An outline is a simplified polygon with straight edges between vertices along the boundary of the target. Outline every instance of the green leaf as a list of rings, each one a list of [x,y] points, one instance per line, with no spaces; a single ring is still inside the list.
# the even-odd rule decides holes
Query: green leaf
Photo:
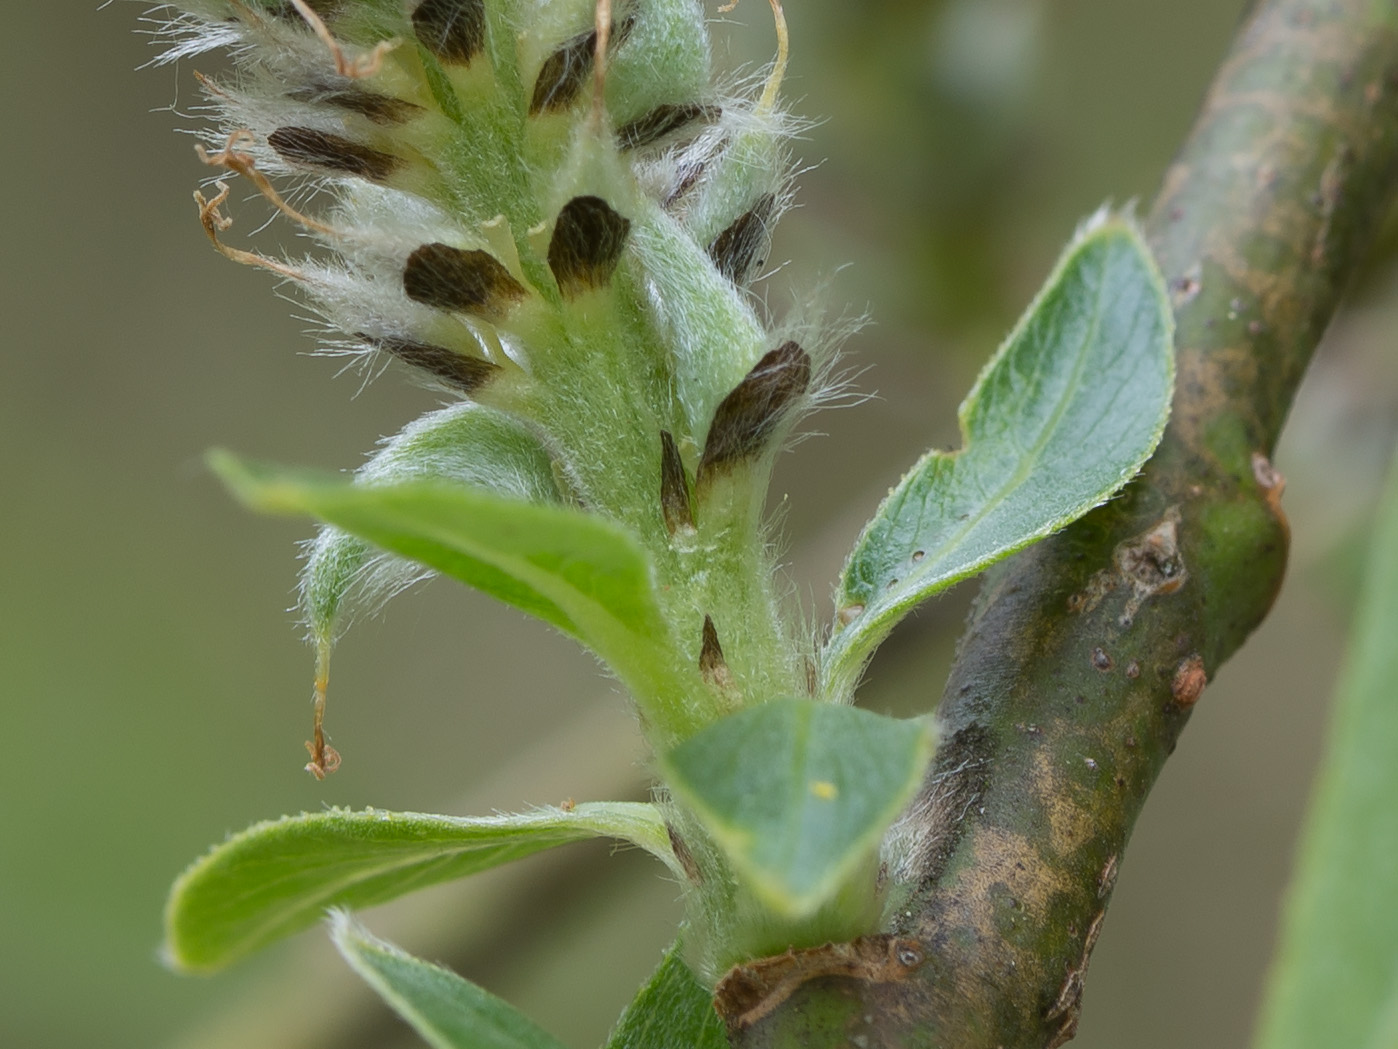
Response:
[[[897,622],[919,602],[1061,528],[1104,501],[1135,474],[1157,446],[1167,420],[1173,383],[1173,318],[1161,275],[1139,232],[1124,218],[1097,219],[1073,241],[1032,305],[981,374],[959,411],[964,446],[957,452],[927,452],[889,495],[859,538],[844,567],[838,592],[835,629],[822,658],[826,696],[847,696],[865,661]]]
[[[350,966],[434,1049],[565,1049],[562,1043],[503,1000],[442,967],[420,960],[373,936],[347,914],[338,910],[331,917],[331,938]]]
[[[166,912],[166,954],[181,969],[204,971],[220,968],[282,937],[312,925],[332,906],[364,907],[383,902],[420,888],[472,874],[564,843],[599,836],[619,838],[648,849],[683,876],[677,867],[663,819],[651,804],[583,803],[570,810],[546,808],[523,814],[468,818],[410,813],[332,811],[294,816],[257,824],[217,846],[187,869],[173,885]]]
[[[378,485],[425,481],[465,486],[532,503],[558,503],[559,499],[551,459],[538,437],[510,415],[472,402],[465,402],[422,416],[385,441],[377,452],[355,472],[355,484]],[[332,526],[325,526],[309,547],[301,579],[301,606],[318,640],[328,643],[342,626],[346,605],[373,608],[425,574],[421,567],[394,556],[374,551],[369,543]]]
[[[780,699],[741,711],[714,723],[665,755],[660,764],[667,784],[680,801],[692,808],[760,898],[775,911],[790,917],[808,916],[839,891],[844,880],[872,853],[882,834],[914,792],[933,750],[931,730],[922,722],[896,720],[856,708],[801,699]]]
[[[267,512],[314,515],[385,549],[455,578],[546,621],[584,642],[608,663],[641,703],[686,690],[699,673],[675,659],[673,643],[656,601],[649,558],[634,538],[609,521],[565,507],[532,504],[466,486],[427,481],[387,484],[354,484],[333,475],[249,463],[223,451],[210,454],[211,466],[245,504]],[[681,736],[691,729],[682,703],[652,704],[645,713],[657,727]]]
[[[1256,1042],[1257,1049],[1297,1049],[1326,1046],[1392,1049],[1398,1044],[1398,820],[1398,708],[1394,685],[1398,677],[1398,468],[1394,467],[1373,537],[1367,578],[1339,688],[1329,739],[1309,811]]]
[[[620,1018],[604,1049],[728,1049],[729,1044],[723,1024],[714,1008],[712,993],[693,973],[682,959],[680,943],[676,942],[667,952],[661,963]]]

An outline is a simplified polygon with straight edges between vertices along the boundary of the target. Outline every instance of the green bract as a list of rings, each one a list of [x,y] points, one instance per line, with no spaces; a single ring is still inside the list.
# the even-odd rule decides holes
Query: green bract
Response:
[[[294,280],[334,332],[330,348],[404,366],[454,400],[394,435],[351,477],[257,465],[220,452],[210,461],[237,496],[257,509],[318,517],[324,529],[309,545],[300,602],[319,656],[313,771],[323,776],[339,761],[320,733],[329,653],[353,610],[430,573],[451,576],[543,620],[593,650],[630,693],[661,775],[656,805],[601,803],[479,819],[339,810],[260,824],[214,849],[176,882],[168,913],[168,955],[183,968],[212,969],[317,921],[327,907],[364,906],[582,837],[606,835],[640,844],[665,862],[688,901],[692,954],[671,953],[615,1031],[616,1049],[663,1049],[724,1044],[708,995],[727,965],[879,931],[881,839],[921,785],[934,744],[930,723],[889,719],[848,706],[859,671],[895,621],[921,600],[1069,522],[1125,484],[1152,451],[1164,425],[1172,380],[1170,315],[1159,274],[1129,219],[1102,215],[1080,234],[962,407],[965,449],[919,461],[866,528],[841,575],[837,621],[823,651],[787,603],[762,513],[773,463],[796,419],[820,399],[835,341],[810,323],[774,322],[748,289],[765,264],[772,226],[789,202],[789,120],[776,104],[786,46],[757,98],[716,89],[700,0],[184,0],[169,26],[170,58],[229,47],[235,72],[207,89],[223,127],[208,139],[209,161],[249,180],[323,249],[311,258],[276,260],[223,245],[225,192],[199,203],[206,232],[223,253]],[[340,914],[333,935],[349,962],[435,1047],[553,1046],[552,1039],[482,990],[375,940]],[[308,179],[334,200],[325,215],[301,215],[262,174]]]

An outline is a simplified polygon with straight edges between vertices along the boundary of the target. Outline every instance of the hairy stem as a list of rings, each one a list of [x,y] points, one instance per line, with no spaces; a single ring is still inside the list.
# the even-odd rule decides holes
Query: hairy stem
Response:
[[[1398,172],[1398,8],[1380,0],[1264,0],[1247,19],[1152,210],[1147,229],[1171,288],[1177,319],[1178,384],[1173,422],[1153,461],[1121,497],[992,573],[978,602],[940,706],[944,742],[918,800],[895,830],[900,853],[890,860],[891,902],[885,928],[918,964],[841,973],[792,971],[772,981],[769,1001],[725,1014],[736,1046],[905,1046],[970,1049],[1058,1046],[1075,1032],[1084,976],[1132,826],[1207,681],[1266,615],[1281,584],[1289,532],[1279,505],[1282,483],[1268,461],[1305,366],[1390,201]]]

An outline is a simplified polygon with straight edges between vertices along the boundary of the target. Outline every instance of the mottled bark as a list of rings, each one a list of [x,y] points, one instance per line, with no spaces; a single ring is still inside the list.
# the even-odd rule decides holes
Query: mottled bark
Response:
[[[1148,218],[1148,232],[1170,285],[1176,310],[1179,375],[1173,421],[1156,457],[1121,497],[992,573],[979,599],[940,706],[944,742],[920,797],[897,830],[902,851],[891,867],[893,908],[884,932],[916,947],[918,964],[893,973],[823,974],[784,983],[781,1002],[729,1019],[735,1045],[1041,1049],[1068,1041],[1076,1028],[1084,976],[1134,820],[1208,680],[1267,614],[1283,578],[1289,536],[1270,456],[1308,359],[1388,206],[1398,173],[1398,5],[1390,0],[1269,0],[1248,17]]]

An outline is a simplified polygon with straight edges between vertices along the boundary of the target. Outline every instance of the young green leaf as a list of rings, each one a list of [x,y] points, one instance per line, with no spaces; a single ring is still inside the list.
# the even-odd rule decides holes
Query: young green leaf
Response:
[[[896,720],[856,708],[801,699],[780,699],[743,710],[716,722],[665,755],[660,763],[665,781],[678,800],[692,809],[766,905],[789,918],[810,915],[841,888],[844,880],[872,853],[882,834],[914,792],[933,750],[931,731],[925,723]]]
[[[846,696],[865,662],[893,626],[917,603],[1059,529],[1106,500],[1137,472],[1157,445],[1167,419],[1173,383],[1172,314],[1161,275],[1139,232],[1125,219],[1105,217],[1092,222],[1068,248],[1033,304],[983,371],[959,411],[964,446],[956,452],[927,452],[889,495],[862,533],[841,572],[835,628],[822,658],[826,695]]]
[[[334,912],[331,919],[331,937],[347,963],[434,1049],[565,1049],[564,1045],[508,1003],[446,969],[411,956],[395,946],[373,936],[343,911]]]
[[[1393,805],[1398,796],[1398,709],[1393,684],[1398,678],[1398,498],[1398,459],[1373,536],[1366,589],[1361,601],[1324,758],[1306,824],[1256,1043],[1258,1049],[1299,1049],[1321,1045],[1387,1049],[1398,1046],[1398,909],[1393,904],[1398,885],[1398,822]]]
[[[680,945],[677,941],[666,953],[661,963],[620,1018],[604,1049],[727,1049],[729,1044],[723,1025],[713,1005],[713,994],[694,974],[683,961]]]
[[[581,803],[571,810],[547,808],[519,815],[467,818],[410,813],[330,811],[261,822],[221,843],[187,869],[173,886],[166,910],[166,953],[172,964],[186,970],[208,971],[220,968],[272,942],[314,924],[332,906],[369,907],[423,887],[469,875],[568,842],[601,836],[618,838],[647,849],[672,867],[681,878],[662,817],[649,803]]]
[[[654,596],[651,565],[644,551],[629,534],[606,520],[567,507],[532,504],[465,486],[428,481],[393,484],[352,484],[335,476],[249,463],[222,452],[211,455],[211,464],[237,496],[248,505],[269,512],[311,514],[390,551],[455,578],[546,621],[581,640],[605,660],[641,702],[701,688],[696,670],[681,664]],[[644,713],[657,728],[682,736],[693,729],[683,703],[652,704]]]

